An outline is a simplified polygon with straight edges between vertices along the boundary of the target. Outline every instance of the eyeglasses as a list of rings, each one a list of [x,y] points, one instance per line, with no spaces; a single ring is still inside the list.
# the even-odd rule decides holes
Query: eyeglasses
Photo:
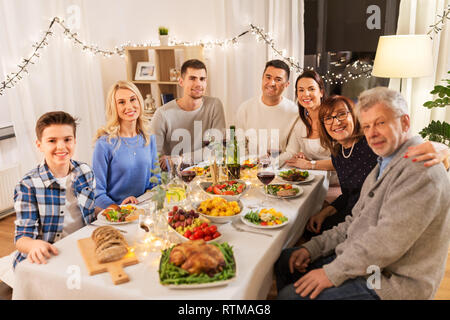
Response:
[[[344,111],[339,113],[335,116],[327,116],[323,118],[323,122],[328,125],[330,125],[333,123],[334,119],[337,119],[339,121],[341,121],[346,120],[347,116],[350,112],[348,111]]]

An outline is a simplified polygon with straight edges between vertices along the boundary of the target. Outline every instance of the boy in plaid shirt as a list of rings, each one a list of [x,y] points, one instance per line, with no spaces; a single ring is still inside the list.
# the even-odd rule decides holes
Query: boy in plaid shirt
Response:
[[[45,263],[52,255],[57,255],[58,251],[53,243],[71,233],[92,222],[96,218],[94,212],[94,199],[95,181],[92,169],[87,164],[70,159],[75,152],[76,140],[76,121],[70,114],[60,111],[55,112],[48,112],[40,117],[36,125],[37,147],[44,154],[45,160],[36,168],[27,173],[15,188],[14,199],[17,218],[15,222],[15,241],[18,252],[13,263],[13,267],[26,258],[33,263]]]

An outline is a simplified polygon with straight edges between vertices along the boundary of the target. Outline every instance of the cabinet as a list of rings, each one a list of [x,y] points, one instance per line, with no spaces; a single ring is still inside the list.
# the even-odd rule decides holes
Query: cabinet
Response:
[[[178,45],[176,46],[159,46],[125,47],[127,74],[127,80],[132,82],[137,86],[145,100],[147,94],[151,94],[155,100],[157,108],[162,105],[161,94],[172,94],[175,99],[182,94],[180,88],[178,88],[178,81],[171,80],[170,73],[171,69],[176,69],[179,71],[183,62],[190,59],[198,59],[204,62],[203,50],[203,46],[186,46]],[[155,73],[152,80],[136,80],[136,70],[139,62],[148,62],[154,67],[153,72]]]

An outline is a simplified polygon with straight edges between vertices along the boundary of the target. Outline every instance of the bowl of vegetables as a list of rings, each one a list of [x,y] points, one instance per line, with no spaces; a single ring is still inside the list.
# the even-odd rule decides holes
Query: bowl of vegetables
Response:
[[[227,223],[236,219],[237,219],[242,212],[243,208],[243,204],[240,200],[234,201],[229,201],[223,198],[217,197],[198,202],[194,204],[196,209],[200,214],[203,217],[211,221],[211,222],[220,224]]]
[[[201,189],[207,194],[212,197],[220,197],[230,201],[235,201],[239,199],[250,187],[242,180],[230,180],[228,181],[224,181],[214,184],[211,182],[201,182],[200,185]]]

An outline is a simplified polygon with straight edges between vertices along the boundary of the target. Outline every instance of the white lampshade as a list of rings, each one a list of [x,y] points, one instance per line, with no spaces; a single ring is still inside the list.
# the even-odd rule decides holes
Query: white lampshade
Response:
[[[372,75],[377,77],[394,78],[411,78],[428,76],[432,75],[433,70],[432,43],[431,39],[426,35],[397,35],[393,36],[380,36],[373,67]]]

